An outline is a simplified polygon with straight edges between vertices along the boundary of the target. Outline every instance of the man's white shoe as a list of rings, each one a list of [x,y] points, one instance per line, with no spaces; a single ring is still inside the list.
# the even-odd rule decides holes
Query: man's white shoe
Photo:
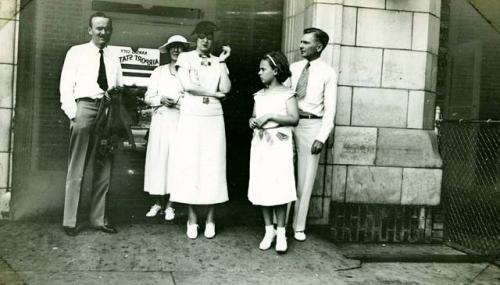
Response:
[[[306,234],[302,231],[296,231],[294,234],[294,236],[295,240],[300,241],[305,241],[306,239]]]
[[[205,237],[210,239],[214,237],[215,237],[215,224],[213,223],[206,223],[205,228],[204,235]]]
[[[262,240],[259,245],[259,249],[262,250],[266,250],[270,248],[276,236],[276,233],[274,229],[268,230],[266,228],[266,232],[263,239]]]
[[[161,206],[157,204],[154,204],[146,214],[146,217],[155,217],[161,209]]]
[[[189,239],[196,239],[198,235],[198,226],[199,225],[195,224],[190,225],[188,221],[187,226],[187,231],[186,233]]]
[[[168,221],[172,221],[175,217],[175,209],[171,207],[167,207],[165,211],[165,220]]]
[[[281,253],[285,253],[287,250],[287,246],[286,231],[284,227],[278,227],[276,231],[276,243],[275,248],[276,252]]]

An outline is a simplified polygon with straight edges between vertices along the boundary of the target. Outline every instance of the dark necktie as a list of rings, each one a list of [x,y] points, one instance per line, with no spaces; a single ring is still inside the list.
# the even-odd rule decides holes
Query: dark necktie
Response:
[[[100,57],[100,62],[98,75],[97,82],[99,86],[102,90],[107,91],[108,89],[108,85],[107,81],[105,65],[103,55],[103,50],[101,49],[99,49]]]
[[[308,62],[305,66],[297,82],[296,88],[296,92],[297,96],[299,99],[305,97],[307,89],[308,82],[309,72],[310,63]]]

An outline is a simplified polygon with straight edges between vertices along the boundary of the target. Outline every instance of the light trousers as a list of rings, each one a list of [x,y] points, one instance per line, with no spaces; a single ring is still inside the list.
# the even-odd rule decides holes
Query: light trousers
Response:
[[[93,171],[92,175],[92,188],[89,220],[91,225],[97,227],[102,226],[107,224],[105,213],[106,203],[106,197],[109,189],[112,163],[112,155],[101,156],[97,151],[95,137],[93,130],[99,104],[94,102],[80,101],[77,104],[77,112],[76,116],[70,123],[69,159],[65,190],[65,198],[63,222],[63,226],[72,227],[76,226],[79,200],[86,167],[91,166]]]
[[[297,159],[297,174],[296,178],[297,188],[297,200],[295,201],[293,219],[293,224],[292,224],[294,231],[304,231],[306,227],[306,223],[310,200],[313,189],[318,167],[320,156],[320,154],[311,155],[311,148],[321,127],[322,119],[300,119],[298,124],[295,128],[294,135]]]

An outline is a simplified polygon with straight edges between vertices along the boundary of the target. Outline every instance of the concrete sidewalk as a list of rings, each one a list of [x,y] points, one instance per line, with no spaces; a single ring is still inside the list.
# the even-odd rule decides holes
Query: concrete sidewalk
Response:
[[[89,229],[83,231],[76,237],[67,237],[56,223],[22,223],[2,222],[0,226],[0,254],[3,260],[0,264],[0,284],[426,284],[469,284],[477,280],[476,284],[491,284],[499,274],[498,268],[487,264],[385,263],[372,263],[362,264],[358,261],[345,258],[341,249],[317,233],[310,234],[308,240],[302,243],[289,239],[289,251],[283,255],[276,254],[274,250],[260,251],[258,245],[263,233],[261,227],[243,226],[229,226],[218,228],[216,238],[209,240],[200,235],[198,239],[191,241],[185,235],[185,226],[172,224],[130,224],[118,225],[119,234],[109,235]]]

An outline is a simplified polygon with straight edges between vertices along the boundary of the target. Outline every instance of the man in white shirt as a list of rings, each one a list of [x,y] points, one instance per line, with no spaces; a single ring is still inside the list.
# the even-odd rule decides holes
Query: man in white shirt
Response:
[[[90,225],[98,230],[108,233],[117,233],[116,229],[108,224],[105,213],[106,196],[109,189],[112,160],[111,155],[102,156],[96,151],[95,142],[95,134],[93,129],[97,113],[102,100],[109,100],[108,91],[112,92],[116,87],[121,86],[122,71],[118,57],[113,55],[107,46],[112,33],[112,20],[103,13],[98,12],[92,15],[89,20],[88,34],[92,37],[91,42],[71,47],[67,53],[60,78],[60,97],[61,107],[70,120],[70,134],[68,172],[66,177],[63,229],[67,235],[74,236],[78,234],[76,222],[78,206],[84,173],[88,165],[93,164],[93,174],[90,216]]]
[[[334,121],[336,106],[337,74],[335,70],[328,64],[322,61],[319,57],[328,44],[329,36],[322,30],[315,28],[309,28],[304,31],[299,47],[303,60],[291,64],[290,69],[292,74],[289,84],[296,92],[299,110],[299,123],[294,132],[297,156],[297,199],[295,203],[293,220],[294,238],[303,242],[306,238],[305,231],[310,199],[314,184],[320,156],[326,141],[334,126]]]

